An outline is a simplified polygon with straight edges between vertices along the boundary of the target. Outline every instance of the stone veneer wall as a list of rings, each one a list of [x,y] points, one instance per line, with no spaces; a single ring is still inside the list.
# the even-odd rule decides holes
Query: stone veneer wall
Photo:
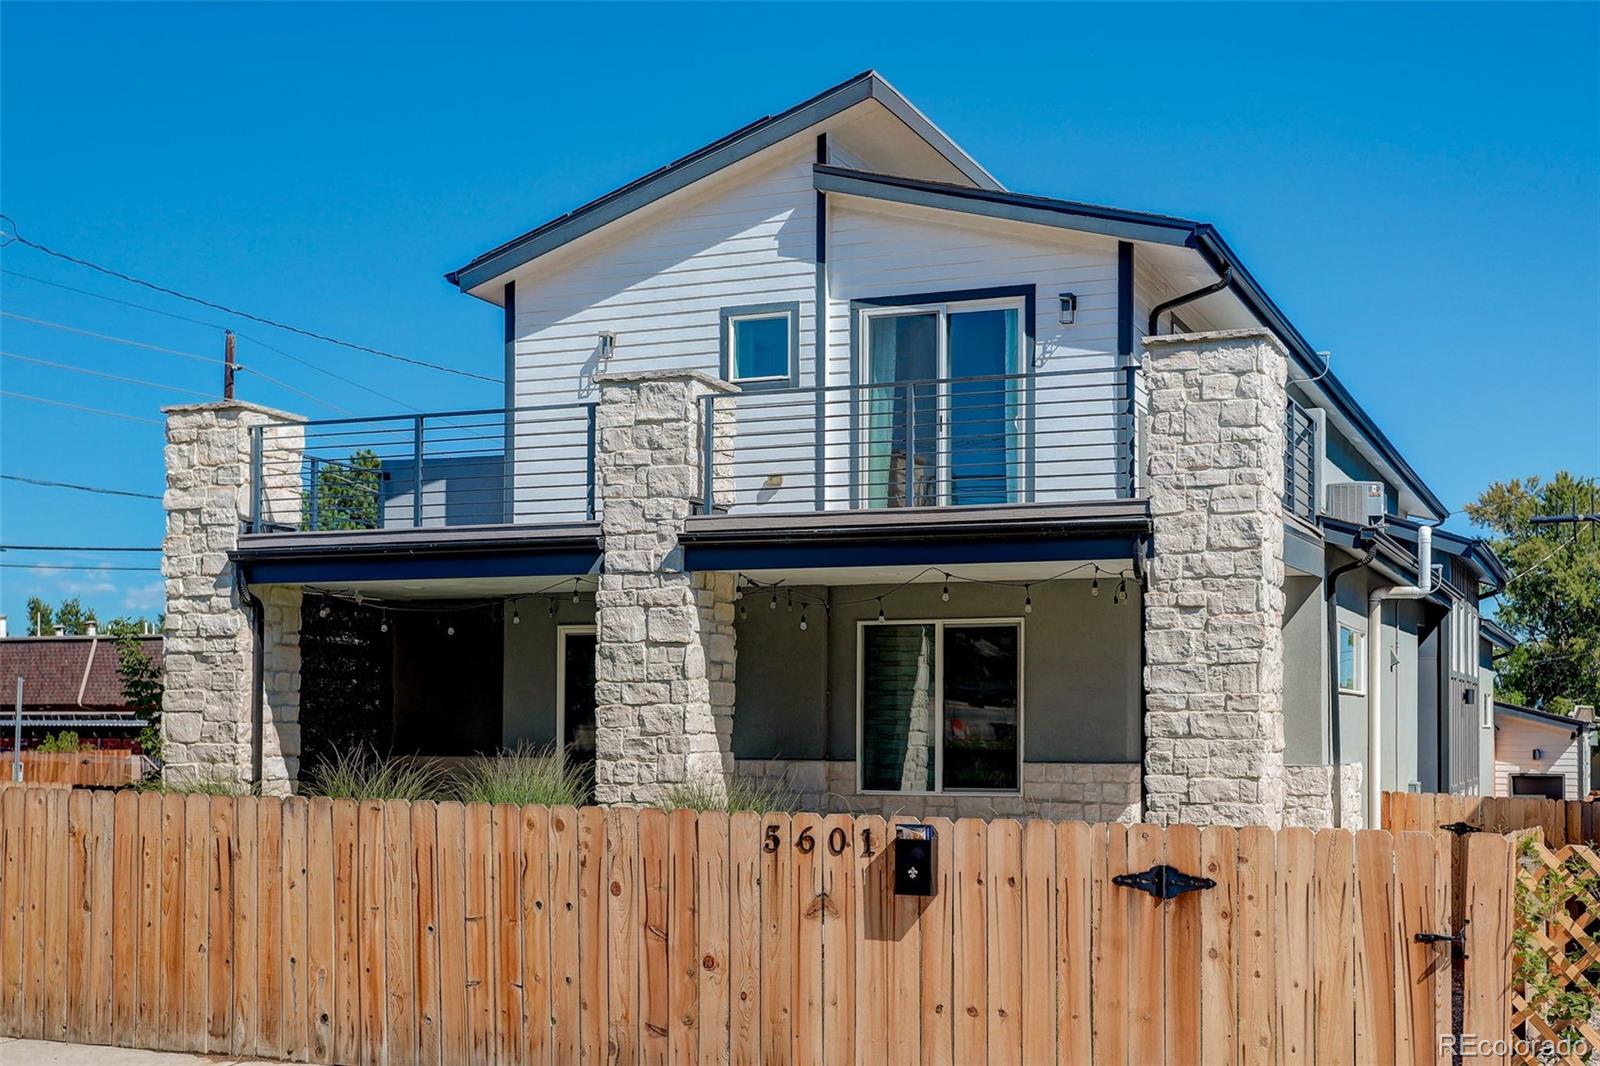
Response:
[[[1318,829],[1333,827],[1359,829],[1363,827],[1361,787],[1361,764],[1285,766],[1285,791],[1283,825]]]
[[[770,760],[738,760],[737,776],[748,784],[793,793],[801,809],[817,812],[945,817],[1022,817],[1133,824],[1140,819],[1141,767],[1137,764],[1025,763],[1021,796],[986,796],[951,794],[931,796],[863,794],[856,791],[857,763],[849,760]]]
[[[167,515],[162,564],[166,590],[165,681],[162,716],[164,775],[176,783],[215,778],[244,784],[251,774],[253,643],[246,605],[228,554],[235,546],[251,505],[250,427],[278,422],[262,466],[272,472],[271,497],[298,520],[298,475],[303,439],[298,417],[240,401],[165,407],[167,488],[163,500]],[[267,708],[298,711],[298,647],[290,654],[269,650],[275,634],[268,630],[268,659],[285,680],[267,699]],[[287,766],[287,745],[298,755],[298,735],[274,737]],[[277,617],[287,627],[286,603],[279,600]],[[297,642],[298,612],[292,621]]]
[[[1150,401],[1145,453],[1155,541],[1146,594],[1146,818],[1159,823],[1280,825],[1283,815],[1283,528],[1282,505],[1286,352],[1269,332],[1253,329],[1145,338],[1145,381]]]
[[[272,587],[262,591],[261,598],[265,612],[263,664],[264,707],[262,791],[271,795],[291,794],[299,776],[301,748],[300,722],[302,591],[296,587]]]
[[[700,457],[703,398],[737,390],[713,377],[691,370],[598,375],[596,476],[606,554],[597,594],[596,721],[596,799],[602,803],[659,801],[674,786],[691,784],[721,793],[733,768],[731,741],[735,671],[733,573],[688,574],[682,568],[678,537],[703,488]],[[731,457],[734,430],[731,406],[715,421],[714,461],[720,466]],[[719,469],[714,495],[722,499],[731,489],[731,477]]]

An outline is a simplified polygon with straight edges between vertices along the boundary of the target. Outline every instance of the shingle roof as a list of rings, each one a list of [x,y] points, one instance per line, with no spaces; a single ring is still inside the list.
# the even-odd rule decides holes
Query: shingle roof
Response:
[[[117,668],[116,639],[102,634],[96,637],[21,637],[0,639],[0,703],[9,714],[14,698],[16,677],[23,677],[24,713],[37,713],[51,708],[132,714],[125,701]],[[163,640],[161,635],[137,637],[146,655],[159,665],[163,659]]]

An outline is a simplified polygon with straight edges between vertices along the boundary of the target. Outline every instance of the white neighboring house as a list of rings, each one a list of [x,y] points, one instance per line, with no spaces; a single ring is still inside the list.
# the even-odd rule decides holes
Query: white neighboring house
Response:
[[[1494,795],[1501,797],[1538,797],[1572,800],[1586,798],[1591,788],[1591,755],[1595,741],[1594,708],[1580,707],[1574,716],[1560,715],[1498,701],[1494,705],[1495,731]]]

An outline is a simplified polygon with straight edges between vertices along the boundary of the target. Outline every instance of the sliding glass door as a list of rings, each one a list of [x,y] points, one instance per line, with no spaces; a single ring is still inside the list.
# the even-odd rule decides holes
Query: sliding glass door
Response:
[[[865,339],[859,453],[862,458],[865,507],[998,504],[1018,501],[1023,449],[1023,389],[1022,372],[1021,303],[961,304],[865,311],[862,333]]]

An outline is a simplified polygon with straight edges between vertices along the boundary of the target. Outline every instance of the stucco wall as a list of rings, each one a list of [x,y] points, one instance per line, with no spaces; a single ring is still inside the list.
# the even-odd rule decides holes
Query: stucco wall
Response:
[[[1322,580],[1287,574],[1285,582],[1284,657],[1284,715],[1285,759],[1288,764],[1320,764],[1328,761],[1330,744],[1328,719],[1329,677],[1327,666],[1326,613]]]
[[[1030,762],[1105,763],[1138,761],[1140,754],[1140,666],[1141,612],[1138,586],[1130,579],[1126,604],[1112,603],[1117,580],[1101,578],[1099,596],[1091,596],[1089,580],[1062,580],[1033,587],[1033,613],[1023,613],[1024,590],[951,582],[951,602],[942,601],[940,583],[911,585],[885,600],[887,618],[1022,618],[1024,622],[1024,760]],[[799,606],[791,613],[781,592],[777,609],[768,608],[768,595],[753,595],[747,603],[748,617],[736,621],[741,669],[732,740],[738,759],[854,759],[856,738],[857,623],[877,618],[876,595],[887,594],[893,586],[840,586],[832,589],[833,610],[809,609],[807,631],[798,630]],[[828,589],[808,588],[810,594],[827,594]]]
[[[515,606],[521,622],[514,625],[511,621],[511,607],[507,608],[504,626],[503,702],[503,743],[511,749],[523,744],[541,747],[554,742],[556,722],[557,627],[564,625],[594,625],[595,613],[592,598],[585,596],[579,604],[572,604],[570,594],[554,596],[555,616],[549,618],[547,601],[542,598],[524,600]]]

